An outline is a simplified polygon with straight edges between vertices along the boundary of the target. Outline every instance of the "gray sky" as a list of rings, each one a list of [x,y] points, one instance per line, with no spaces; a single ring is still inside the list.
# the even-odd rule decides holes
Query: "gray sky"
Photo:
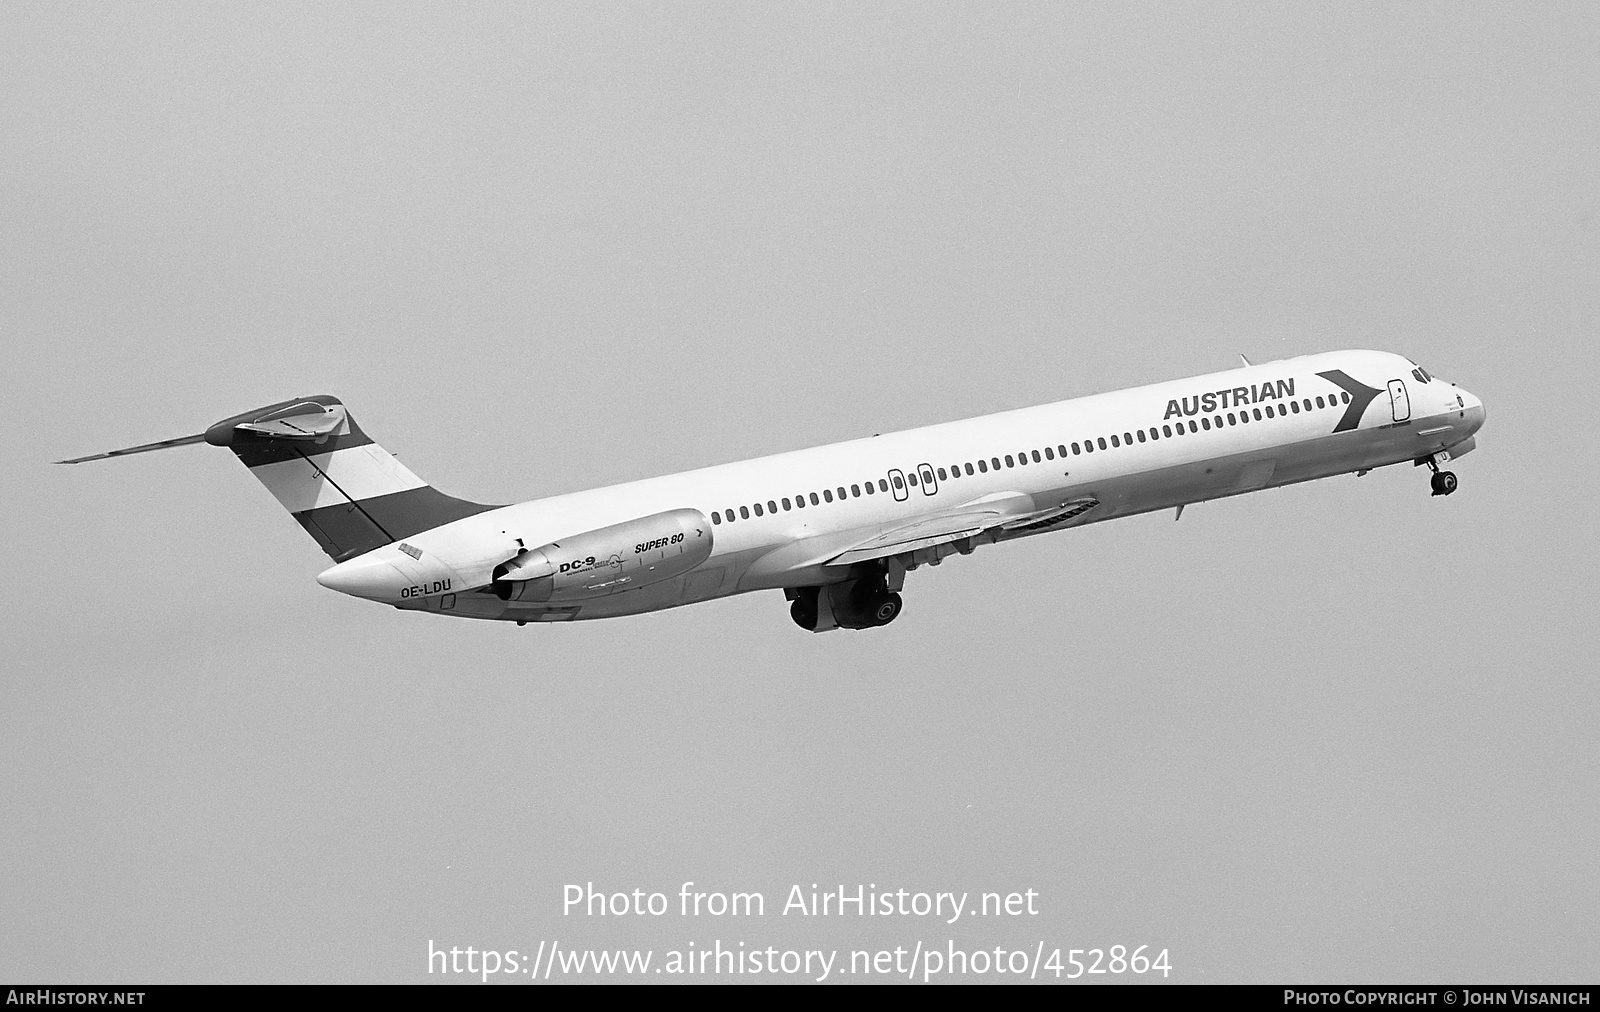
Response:
[[[6,5],[0,8],[0,313],[5,584],[0,612],[0,979],[67,981],[426,981],[426,945],[728,947],[1166,947],[1181,981],[1573,981],[1600,976],[1600,854],[1594,441],[1586,435],[1600,321],[1600,18],[1592,4],[1218,7],[845,5],[629,7]],[[193,432],[226,415],[301,393],[336,393],[381,443],[446,492],[511,501],[1222,368],[1346,346],[1397,350],[1485,398],[1489,420],[1448,501],[1403,466],[993,548],[909,578],[904,615],[883,631],[807,636],[774,592],[626,620],[527,629],[403,614],[318,588],[325,557],[230,454],[203,447],[67,469],[45,461]],[[790,884],[1040,892],[1038,917],[957,923],[778,916]],[[564,918],[562,884],[591,881],[608,890],[759,889],[770,906],[762,920]]]

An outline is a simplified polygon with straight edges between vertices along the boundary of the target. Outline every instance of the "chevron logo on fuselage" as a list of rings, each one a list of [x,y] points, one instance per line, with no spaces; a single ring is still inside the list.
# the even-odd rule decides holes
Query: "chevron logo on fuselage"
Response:
[[[1355,429],[1369,404],[1383,391],[1367,386],[1352,378],[1341,370],[1333,369],[1316,374],[1341,387],[1352,399],[1332,431],[1337,432]]]

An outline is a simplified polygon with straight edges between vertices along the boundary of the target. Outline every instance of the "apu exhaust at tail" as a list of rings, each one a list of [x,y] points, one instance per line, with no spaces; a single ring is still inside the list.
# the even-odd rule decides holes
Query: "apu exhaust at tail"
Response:
[[[336,563],[447,523],[498,507],[453,498],[431,487],[365,434],[337,397],[317,395],[272,404],[219,421],[201,433],[58,462],[71,464],[203,442],[231,449]]]

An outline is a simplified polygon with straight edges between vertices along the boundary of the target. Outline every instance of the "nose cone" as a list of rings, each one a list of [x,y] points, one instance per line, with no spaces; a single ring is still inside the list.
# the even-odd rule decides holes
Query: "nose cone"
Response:
[[[1486,411],[1481,399],[1467,391],[1458,389],[1465,403],[1465,417],[1469,433],[1476,433],[1482,426],[1486,418]]]
[[[353,596],[380,601],[393,601],[401,598],[401,589],[411,586],[412,581],[386,560],[371,553],[335,565],[318,575],[317,580],[324,587]]]

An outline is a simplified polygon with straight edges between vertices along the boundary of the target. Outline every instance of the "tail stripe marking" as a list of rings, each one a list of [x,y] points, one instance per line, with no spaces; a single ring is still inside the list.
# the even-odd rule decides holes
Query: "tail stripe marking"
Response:
[[[359,446],[308,455],[302,452],[298,458],[255,466],[250,470],[290,513],[294,513],[423,487],[426,483],[374,442]],[[306,474],[307,463],[312,469],[311,477]]]
[[[330,484],[357,510],[390,542],[397,540],[362,507],[361,503],[352,498],[335,482],[302,453],[301,458],[316,471],[319,477],[324,478]]]

